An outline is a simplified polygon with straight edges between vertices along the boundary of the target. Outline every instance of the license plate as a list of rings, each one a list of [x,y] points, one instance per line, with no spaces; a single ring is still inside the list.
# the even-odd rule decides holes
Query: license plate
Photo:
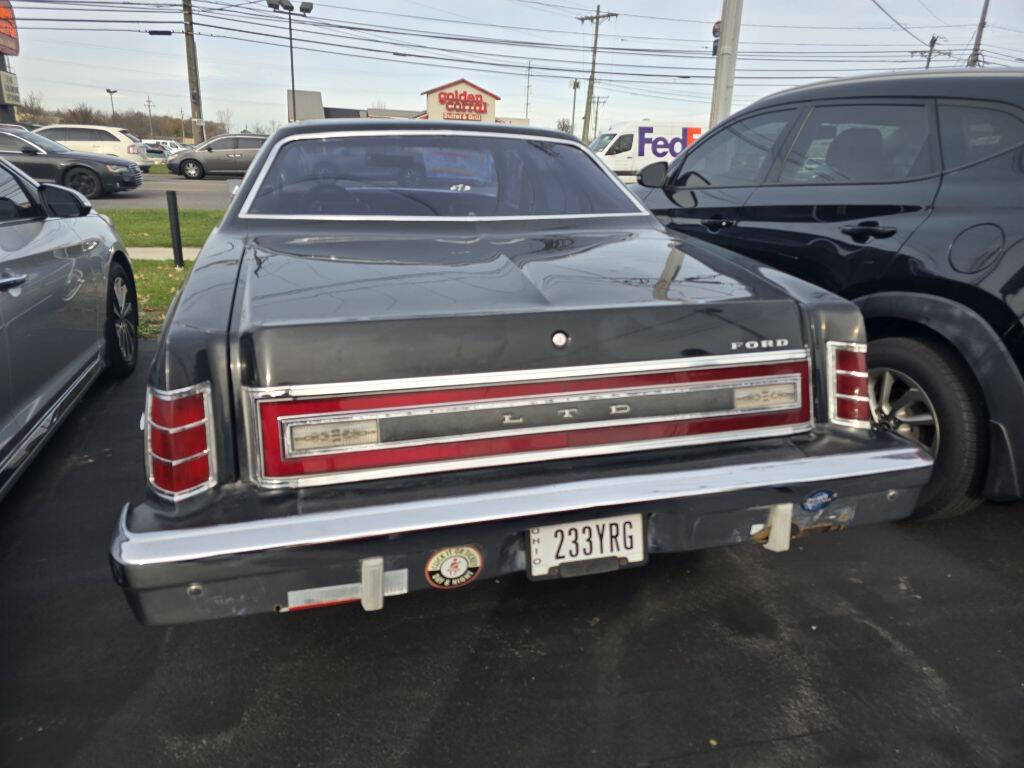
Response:
[[[642,514],[631,514],[548,526],[530,528],[528,535],[530,558],[530,576],[537,577],[555,575],[560,567],[567,564],[595,560],[617,559],[619,565],[645,562],[645,539]]]

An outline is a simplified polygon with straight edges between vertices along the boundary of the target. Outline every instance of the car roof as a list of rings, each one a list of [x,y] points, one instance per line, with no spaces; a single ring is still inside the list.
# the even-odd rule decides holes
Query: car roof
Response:
[[[787,89],[765,97],[746,107],[742,112],[796,102],[830,98],[895,97],[924,98],[970,98],[998,100],[1024,107],[1024,68],[987,69],[967,68],[924,70],[909,72],[889,72],[820,81]]]
[[[46,128],[56,128],[60,127],[69,128],[91,128],[124,131],[128,130],[122,127],[106,125],[88,124],[68,124],[60,123],[41,126],[34,130],[40,130]]]
[[[341,119],[320,120],[306,121],[283,126],[272,135],[275,140],[280,140],[288,136],[306,133],[380,131],[435,131],[439,130],[470,133],[492,133],[515,135],[522,135],[578,141],[575,137],[555,130],[516,125],[508,125],[493,123],[473,123],[454,121],[434,121],[415,119]]]

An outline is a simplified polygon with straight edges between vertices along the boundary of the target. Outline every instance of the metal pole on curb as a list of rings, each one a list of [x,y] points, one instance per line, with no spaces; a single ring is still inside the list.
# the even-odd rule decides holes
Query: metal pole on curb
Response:
[[[180,230],[180,222],[176,191],[170,190],[166,190],[166,196],[174,263],[177,268],[183,268],[184,264]]]

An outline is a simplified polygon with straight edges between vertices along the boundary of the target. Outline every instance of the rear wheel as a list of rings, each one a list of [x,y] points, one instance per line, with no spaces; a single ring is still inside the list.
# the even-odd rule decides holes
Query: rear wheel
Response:
[[[914,517],[951,517],[965,513],[979,504],[982,498],[980,493],[987,450],[987,434],[980,394],[964,362],[950,350],[934,342],[908,337],[888,337],[871,341],[868,348],[869,396],[873,422],[879,429],[900,434],[914,441],[935,458],[932,478],[922,491]]]
[[[205,171],[203,167],[198,161],[192,160],[185,160],[180,167],[180,171],[183,176],[190,179],[200,179],[205,175]]]
[[[114,261],[111,265],[108,279],[107,318],[105,331],[108,369],[109,373],[117,378],[124,378],[133,372],[137,361],[138,341],[137,333],[138,323],[138,307],[134,281],[130,273],[120,261]]]
[[[103,192],[101,181],[96,173],[87,168],[81,167],[72,167],[65,175],[64,184],[90,199],[93,199],[100,196]]]

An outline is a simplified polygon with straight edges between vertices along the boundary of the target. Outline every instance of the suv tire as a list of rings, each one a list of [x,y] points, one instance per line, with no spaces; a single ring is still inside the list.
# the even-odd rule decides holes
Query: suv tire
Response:
[[[922,490],[913,518],[952,517],[966,513],[982,502],[981,490],[987,454],[987,427],[982,406],[982,397],[967,367],[959,357],[945,346],[928,340],[908,337],[885,337],[870,341],[868,349],[872,419],[878,428],[907,436],[936,456],[932,478]]]

